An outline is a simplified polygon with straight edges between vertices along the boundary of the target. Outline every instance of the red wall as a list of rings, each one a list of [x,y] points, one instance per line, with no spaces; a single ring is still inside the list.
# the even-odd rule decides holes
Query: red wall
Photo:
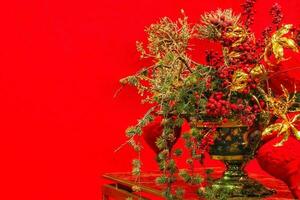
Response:
[[[100,186],[102,182],[100,177],[103,172],[129,170],[133,153],[127,146],[118,153],[112,153],[125,140],[124,131],[128,125],[135,123],[137,118],[142,116],[145,109],[139,102],[138,96],[133,88],[128,88],[115,99],[111,98],[118,87],[118,79],[134,72],[140,64],[135,48],[135,40],[145,40],[144,27],[166,15],[174,18],[178,16],[182,7],[193,23],[204,10],[232,7],[236,11],[240,11],[241,0],[215,0],[211,1],[191,0],[169,0],[135,1],[113,0],[109,1],[89,0],[65,1],[60,0],[20,1],[1,1],[0,8],[0,110],[1,115],[0,126],[0,184],[0,199],[53,200],[83,199],[87,200],[100,199]],[[287,1],[281,0],[286,17],[284,21],[300,23],[300,1],[294,0]],[[274,0],[258,0],[257,22],[254,28],[259,31],[269,22],[268,9]],[[144,169],[154,169],[153,153],[145,149]],[[252,169],[257,167],[254,162]]]

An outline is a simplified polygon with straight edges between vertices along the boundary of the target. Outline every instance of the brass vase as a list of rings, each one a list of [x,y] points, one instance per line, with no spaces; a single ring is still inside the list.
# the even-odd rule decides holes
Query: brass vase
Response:
[[[205,129],[213,127],[211,126],[217,127],[215,135],[214,144],[210,148],[210,154],[213,159],[220,160],[225,163],[226,168],[224,173],[222,177],[216,180],[214,180],[211,186],[214,189],[222,191],[226,191],[227,194],[232,197],[261,197],[270,195],[274,194],[275,191],[267,188],[263,185],[257,181],[249,177],[244,169],[246,164],[253,156],[256,150],[260,140],[260,136],[259,131],[255,131],[255,129],[250,129],[246,126],[235,122],[229,122],[229,123],[218,125],[216,124],[204,125],[201,122],[198,127]]]

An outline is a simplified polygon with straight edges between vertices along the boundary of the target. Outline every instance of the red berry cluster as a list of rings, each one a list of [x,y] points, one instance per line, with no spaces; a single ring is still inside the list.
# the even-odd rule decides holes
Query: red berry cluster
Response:
[[[299,27],[295,29],[295,40],[300,47],[300,27]]]
[[[252,126],[256,118],[257,114],[260,110],[259,106],[255,104],[256,105],[251,106],[249,105],[245,105],[244,108],[241,113],[240,118],[243,124],[247,125],[248,126]]]
[[[243,64],[254,64],[258,60],[258,56],[259,54],[257,52],[256,44],[254,41],[250,40],[247,40],[243,42],[243,43],[236,47],[231,50],[235,50],[233,51],[240,53],[240,56],[236,58],[232,58],[230,61],[231,66],[232,65]]]
[[[206,81],[206,88],[209,89],[211,88],[212,78],[210,77],[208,77]]]
[[[231,112],[230,106],[230,102],[226,100],[223,99],[224,94],[221,92],[215,92],[210,96],[206,105],[206,109],[207,115],[215,117],[223,117],[228,116]]]
[[[245,16],[245,26],[248,27],[252,25],[254,21],[254,12],[253,8],[255,3],[256,3],[256,0],[246,0],[245,3],[244,3],[241,5],[244,10],[242,14],[243,15]]]
[[[240,93],[246,94],[246,95],[250,93],[251,90],[255,90],[256,89],[258,84],[260,81],[258,78],[249,78],[248,80],[247,87]]]
[[[236,103],[232,103],[230,106],[230,107],[232,110],[233,111],[238,112],[242,111],[245,107],[243,103],[243,99],[238,99]]]
[[[254,120],[256,119],[256,115],[252,113],[253,114],[249,114],[241,115],[240,118],[242,123],[250,127],[251,126],[254,124]]]
[[[225,47],[231,47],[232,45],[236,40],[236,38],[230,38],[223,36],[220,42],[221,45]],[[225,33],[225,31],[224,31],[222,35],[226,34]]]
[[[262,34],[264,41],[270,37],[271,35],[272,30],[272,26],[268,26],[263,30]]]
[[[203,153],[208,150],[210,146],[214,144],[214,132],[215,131],[211,132],[206,135],[201,139],[200,148],[202,152]]]
[[[261,105],[257,105],[257,103],[255,99],[251,99],[254,105],[250,106],[248,102],[245,105],[242,98],[241,100],[241,98],[237,100],[236,104],[231,104],[231,108],[233,112],[239,113],[240,118],[243,124],[247,125],[248,126],[252,126],[256,118],[257,114],[261,111],[260,108],[265,108],[265,103],[263,100],[259,100],[259,104]]]
[[[218,69],[218,74],[219,78],[223,79],[224,80],[231,80],[233,72],[234,72],[235,68],[235,66],[230,66],[226,67],[223,67]]]
[[[281,6],[277,3],[275,3],[272,7],[270,11],[271,16],[273,17],[272,23],[278,28],[279,25],[282,21],[283,16]]]
[[[215,51],[207,50],[205,52],[205,56],[207,65],[217,68],[218,68],[223,65],[223,56],[221,55],[219,55],[219,53]]]

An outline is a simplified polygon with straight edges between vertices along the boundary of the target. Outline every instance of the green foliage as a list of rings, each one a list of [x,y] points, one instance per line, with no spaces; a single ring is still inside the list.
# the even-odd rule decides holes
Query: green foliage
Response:
[[[191,138],[191,134],[188,132],[184,133],[183,132],[182,138],[185,140],[190,140]]]
[[[188,170],[182,169],[179,171],[179,175],[185,182],[189,183],[191,180],[192,179],[190,175],[187,171]]]
[[[187,157],[186,162],[188,165],[192,165],[194,162],[192,158],[188,158]]]
[[[298,102],[299,104],[300,100],[300,93],[296,93],[296,102]]]
[[[172,174],[173,174],[178,171],[178,169],[176,163],[174,159],[170,159],[167,166],[167,170]]]
[[[140,136],[141,132],[142,132],[140,127],[138,126],[139,127],[134,126],[130,126],[132,127],[127,128],[126,132],[126,136],[129,137],[131,137],[137,134],[139,134]]]
[[[174,125],[178,127],[181,127],[183,125],[184,121],[184,119],[179,117],[175,120],[175,121]]]
[[[205,172],[207,176],[211,175],[214,171],[213,169],[209,168],[210,169],[206,169]]]
[[[129,76],[128,78],[127,76],[128,83],[134,86],[137,86],[139,82],[138,78],[135,76]]]
[[[203,179],[200,174],[197,174],[193,176],[191,180],[191,184],[196,185],[197,185],[203,182]]]
[[[183,134],[183,138],[185,141],[185,145],[189,150],[192,146],[192,142],[190,133],[185,133]]]
[[[141,163],[139,159],[133,159],[132,162],[132,175],[137,176],[139,176],[141,172]]]
[[[214,170],[212,169],[206,169],[205,172],[206,176],[206,180],[208,184],[212,184],[213,183],[213,179],[211,175],[212,174]]]
[[[206,187],[204,188],[199,188],[197,192],[198,196],[201,198],[205,198],[207,200],[225,200],[229,199],[230,195],[230,194],[229,190],[223,189],[218,189],[211,187]]]
[[[167,162],[165,159],[163,160],[158,161],[158,165],[160,170],[163,171],[165,171],[166,170]]]
[[[170,190],[166,189],[168,190],[163,191],[163,196],[168,200],[176,200],[176,196],[171,193]]]
[[[166,139],[162,136],[161,136],[159,137],[158,137],[155,143],[156,143],[156,145],[160,150],[168,148],[167,147],[167,143]]]
[[[176,187],[175,193],[177,198],[179,199],[183,199],[183,194],[184,196],[185,190],[182,188],[178,187],[177,189]]]
[[[138,122],[135,126],[131,126],[128,128],[127,128],[126,132],[126,136],[128,137],[132,137],[136,135],[141,135],[142,133],[142,128],[144,127],[152,121],[153,121],[153,116],[151,114],[153,111],[155,107],[153,107],[149,109],[147,113],[146,113],[142,119],[138,120]]]
[[[194,127],[192,127],[190,131],[190,133],[193,137],[197,138],[196,137],[200,135],[199,133],[199,129]]]
[[[182,149],[175,149],[174,152],[173,152],[175,156],[181,156],[183,152]]]
[[[186,169],[182,169],[179,171],[179,175],[184,181],[184,182],[194,185],[195,185],[199,184],[203,182],[203,179],[200,174],[192,174],[191,176],[190,171],[189,173]]]
[[[165,175],[163,175],[161,176],[156,178],[156,183],[159,184],[166,184],[168,179]]]
[[[186,191],[182,188],[179,187],[175,189],[175,193],[172,193],[170,189],[165,190],[163,193],[164,197],[168,200],[182,200],[185,192]]]

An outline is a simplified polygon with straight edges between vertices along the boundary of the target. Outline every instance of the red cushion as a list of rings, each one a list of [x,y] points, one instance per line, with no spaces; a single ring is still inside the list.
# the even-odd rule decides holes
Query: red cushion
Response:
[[[265,144],[261,147],[257,153],[257,158],[259,165],[260,163],[261,168],[271,175],[285,182],[293,194],[295,198],[300,198],[300,141],[295,138],[294,136],[290,136],[287,142],[286,141],[282,147],[274,147],[274,145],[278,143],[283,137],[276,137],[277,133],[274,132],[271,137],[264,140]],[[291,114],[290,117],[291,117],[296,114]],[[300,126],[296,126],[299,128]]]

